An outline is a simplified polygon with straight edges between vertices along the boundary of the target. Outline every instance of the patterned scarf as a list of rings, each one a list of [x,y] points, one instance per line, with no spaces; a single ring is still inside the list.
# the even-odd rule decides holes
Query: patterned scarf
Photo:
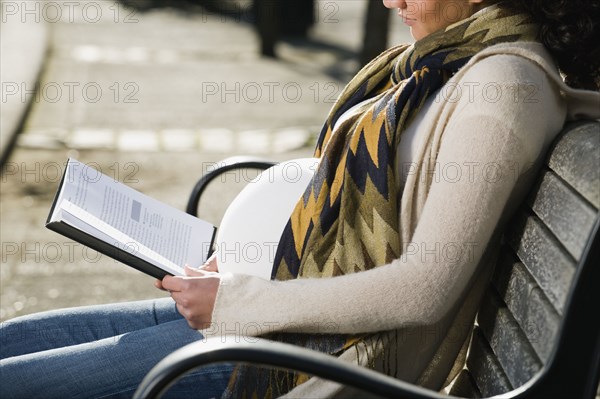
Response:
[[[498,6],[490,6],[466,19],[428,36],[410,46],[406,45],[391,48],[366,65],[348,84],[333,107],[318,140],[315,156],[320,158],[320,163],[311,182],[293,212],[281,238],[274,263],[273,278],[279,280],[330,277],[359,272],[389,263],[402,254],[399,226],[399,189],[396,176],[396,151],[402,132],[422,107],[427,98],[438,90],[477,52],[498,43],[536,40],[537,28],[527,15],[512,13]],[[279,397],[307,380],[308,376],[298,373],[240,365],[235,370],[225,397],[246,398]],[[271,334],[268,338],[295,344],[335,355],[365,342],[384,342],[374,334],[352,335],[280,333]]]

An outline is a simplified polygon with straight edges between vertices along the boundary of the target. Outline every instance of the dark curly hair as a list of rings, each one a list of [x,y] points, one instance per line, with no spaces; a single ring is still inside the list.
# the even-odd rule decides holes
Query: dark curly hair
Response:
[[[498,5],[529,13],[540,26],[539,39],[547,48],[557,62],[560,69],[565,76],[566,83],[573,87],[600,90],[600,0],[505,0]]]

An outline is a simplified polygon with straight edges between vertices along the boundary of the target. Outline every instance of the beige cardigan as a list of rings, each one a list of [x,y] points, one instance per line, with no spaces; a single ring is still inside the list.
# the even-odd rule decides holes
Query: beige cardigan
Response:
[[[470,331],[477,304],[493,263],[486,259],[495,247],[494,231],[522,200],[535,174],[531,173],[541,162],[548,147],[567,119],[582,117],[600,118],[600,93],[570,89],[564,85],[545,49],[537,43],[497,45],[480,52],[443,87],[418,123],[419,148],[415,152],[415,163],[398,165],[399,173],[406,175],[401,201],[401,235],[405,250],[401,258],[372,270],[335,278],[268,281],[244,275],[224,274],[220,285],[212,318],[213,326],[201,332],[207,337],[231,334],[258,335],[273,331],[344,333],[394,331],[392,356],[397,356],[397,367],[386,371],[401,379],[439,390],[446,380],[455,359]],[[328,397],[347,393],[340,385],[315,378],[292,390],[288,397]],[[347,361],[365,364],[369,356],[358,356],[353,348],[340,357]]]

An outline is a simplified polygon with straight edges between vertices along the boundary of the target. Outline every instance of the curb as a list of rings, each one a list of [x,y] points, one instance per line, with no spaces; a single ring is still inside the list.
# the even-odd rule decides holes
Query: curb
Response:
[[[49,48],[49,29],[48,24],[43,18],[36,20],[36,16],[19,12],[19,4],[0,1],[2,20],[0,38],[0,51],[1,55],[0,80],[2,87],[0,134],[0,166],[3,166],[8,159],[17,139],[18,134],[22,129],[35,97],[35,90],[42,73]]]

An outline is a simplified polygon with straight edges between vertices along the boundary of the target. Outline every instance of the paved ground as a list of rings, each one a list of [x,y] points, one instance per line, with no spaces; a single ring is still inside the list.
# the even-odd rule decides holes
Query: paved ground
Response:
[[[23,99],[34,104],[2,177],[0,203],[1,233],[0,320],[45,309],[147,298],[162,295],[152,287],[152,279],[44,228],[44,222],[68,155],[93,164],[107,174],[176,207],[183,208],[194,180],[216,161],[235,154],[258,154],[281,160],[308,155],[316,133],[333,100],[356,67],[355,54],[360,45],[364,1],[318,1],[317,23],[309,41],[281,44],[279,60],[261,59],[257,54],[258,43],[251,27],[234,19],[204,13],[189,15],[167,9],[137,14],[112,1],[86,1],[69,3],[54,2],[62,17],[57,20],[56,10],[42,7],[36,12],[48,24],[50,49],[37,94],[18,92]],[[217,223],[223,208],[241,184],[216,185],[203,206],[201,216]],[[406,31],[394,35],[394,41],[406,40]]]

